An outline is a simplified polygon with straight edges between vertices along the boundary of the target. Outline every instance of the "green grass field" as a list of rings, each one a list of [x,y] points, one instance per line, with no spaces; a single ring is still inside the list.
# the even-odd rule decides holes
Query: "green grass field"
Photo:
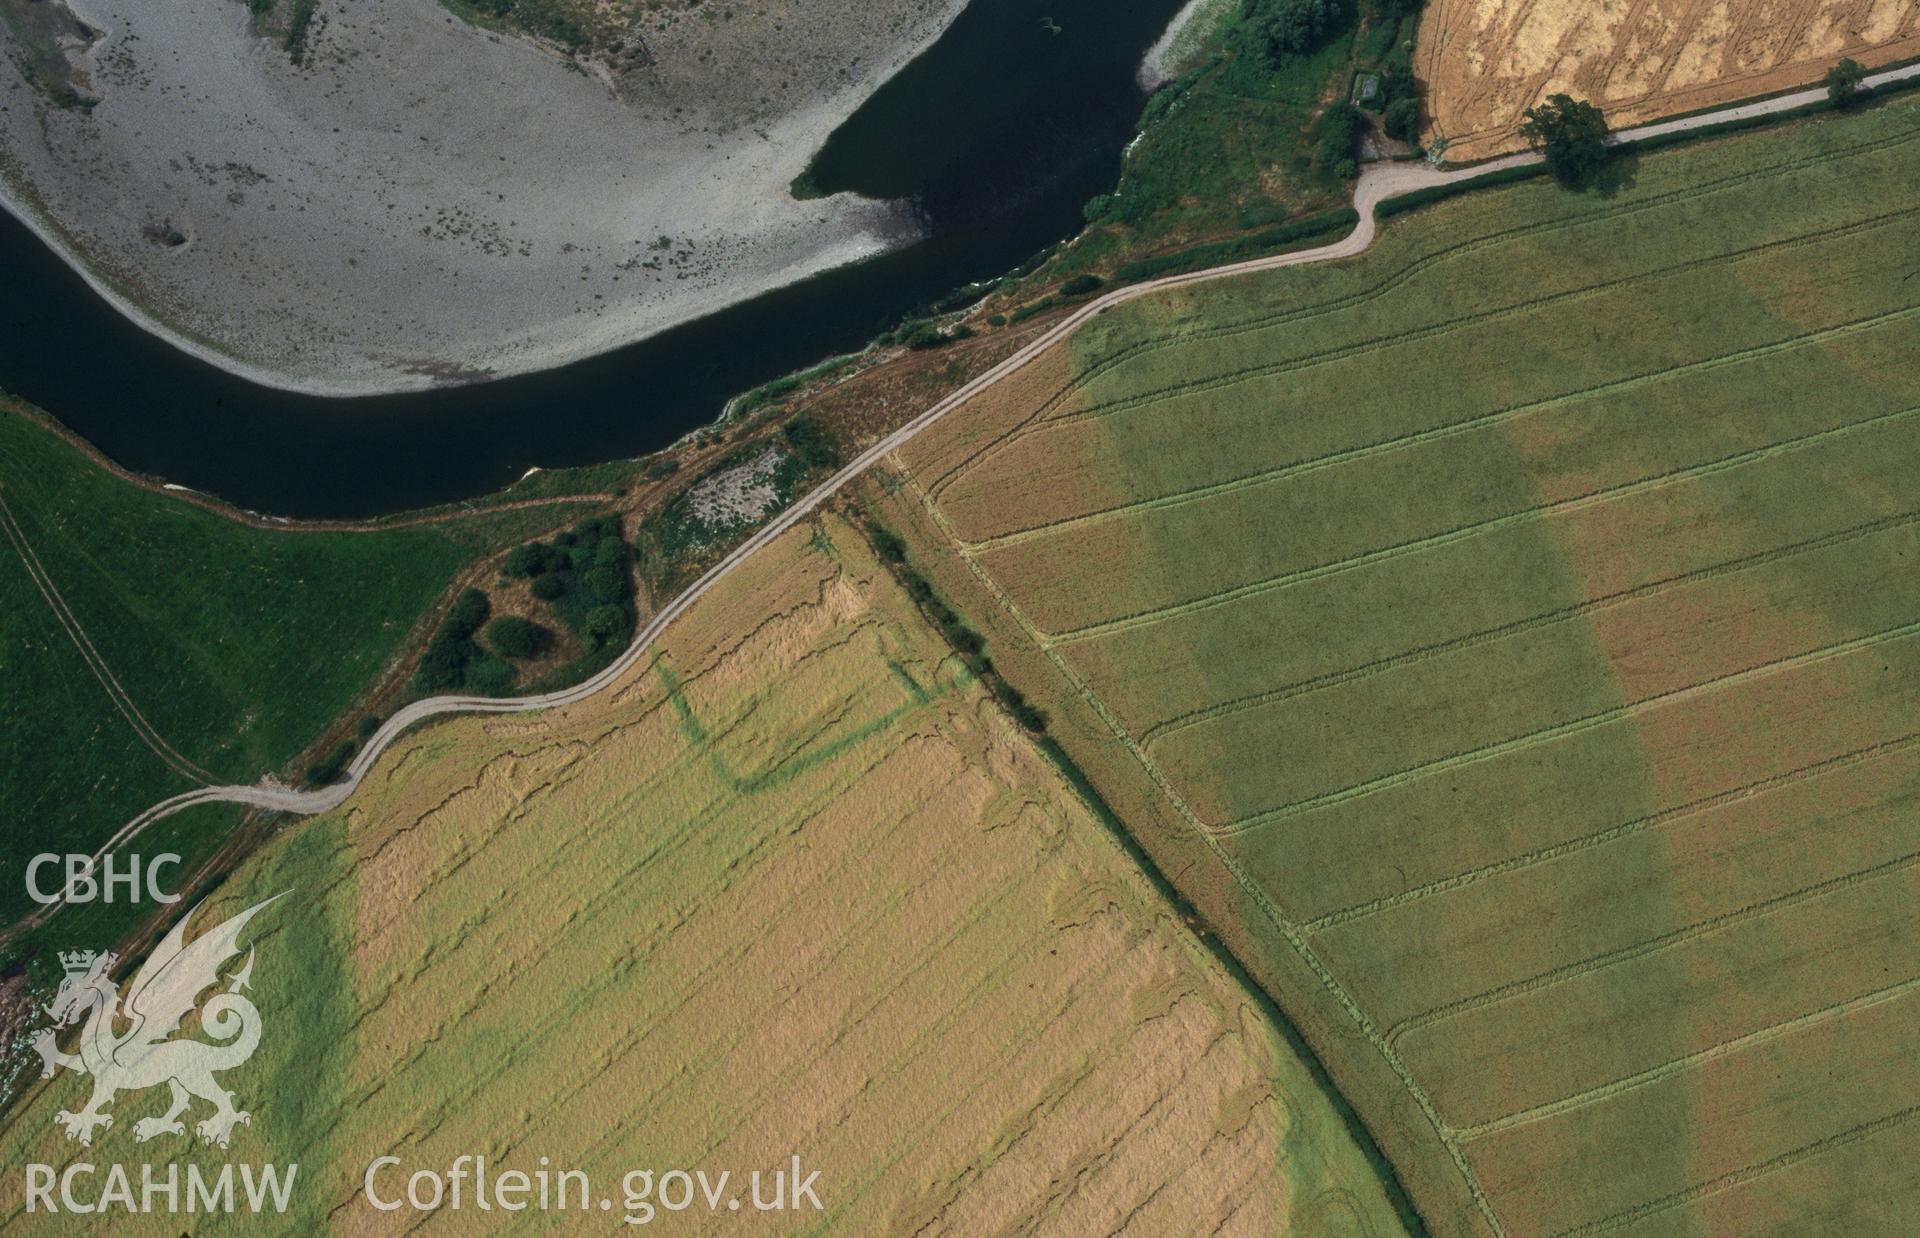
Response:
[[[8,872],[37,851],[89,851],[147,805],[204,780],[253,782],[293,760],[365,689],[460,570],[481,554],[568,516],[566,507],[541,508],[375,532],[312,532],[251,526],[117,479],[54,434],[20,414],[0,409],[0,498],[11,517],[0,560],[0,739],[7,758],[0,813],[11,824],[4,852]],[[30,906],[17,879],[0,888],[0,921],[10,921]],[[47,582],[66,610],[63,619],[40,583]]]
[[[979,617],[997,667],[1054,714],[1059,740],[1307,1030],[1442,1234],[1910,1232],[1920,1219],[1920,1191],[1885,1174],[1920,1148],[1920,1079],[1903,1055],[1920,1028],[1917,921],[1920,654],[1920,257],[1919,104],[1897,101],[1858,117],[1820,120],[1630,161],[1617,193],[1571,196],[1541,182],[1483,191],[1393,220],[1363,259],[1208,285],[1139,301],[1095,319],[1048,374],[982,399],[908,448],[908,482],[878,501],[927,555],[950,555],[942,588]]]

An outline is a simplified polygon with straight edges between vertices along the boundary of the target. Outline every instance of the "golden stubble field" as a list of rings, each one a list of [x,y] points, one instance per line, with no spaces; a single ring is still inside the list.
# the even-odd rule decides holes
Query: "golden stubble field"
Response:
[[[1415,68],[1426,89],[1427,139],[1446,138],[1449,160],[1472,161],[1523,147],[1517,131],[1524,109],[1561,90],[1600,104],[1615,128],[1814,83],[1843,56],[1874,67],[1920,55],[1920,5],[1908,0],[1491,0],[1434,0],[1423,15]]]
[[[231,1160],[300,1164],[297,1224],[352,1234],[413,1231],[420,1215],[375,1212],[358,1193],[365,1166],[382,1153],[402,1158],[382,1187],[398,1195],[406,1173],[475,1153],[499,1168],[580,1168],[622,1215],[621,1178],[630,1169],[774,1170],[797,1154],[818,1179],[825,1213],[659,1214],[652,1231],[1170,1233],[1398,1233],[1384,1189],[1326,1095],[1256,1002],[1169,908],[1125,851],[935,637],[850,524],[825,516],[770,547],[671,631],[660,655],[607,697],[553,715],[438,725],[407,738],[342,814],[291,827],[216,895],[209,915],[226,915],[270,891],[292,891],[258,920],[255,996],[268,1025],[256,1059],[223,1077],[255,1119],[237,1133]],[[3,1135],[6,1165],[80,1159],[49,1119],[84,1100],[84,1081],[65,1074],[15,1111]],[[152,1094],[124,1097],[87,1161],[224,1163],[226,1156],[165,1141],[135,1145],[131,1125],[165,1103]],[[569,1218],[469,1210],[430,1217],[430,1233],[551,1228]],[[244,1218],[198,1219],[205,1232],[245,1229]],[[5,1222],[23,1219],[10,1191]]]

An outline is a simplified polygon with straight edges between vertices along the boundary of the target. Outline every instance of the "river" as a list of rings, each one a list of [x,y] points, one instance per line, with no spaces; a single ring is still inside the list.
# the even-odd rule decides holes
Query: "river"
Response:
[[[48,411],[125,467],[268,514],[314,518],[359,518],[464,499],[498,489],[534,467],[562,467],[644,455],[711,421],[732,395],[862,344],[906,316],[966,283],[999,275],[1077,229],[1084,200],[1112,187],[1143,100],[1135,75],[1143,55],[1181,6],[1181,0],[974,0],[939,39],[891,80],[829,139],[809,176],[823,189],[914,200],[929,226],[929,238],[887,255],[827,272],[606,354],[545,372],[426,392],[344,399],[293,394],[252,384],[180,352],[119,315],[21,224],[0,212],[0,386]]]

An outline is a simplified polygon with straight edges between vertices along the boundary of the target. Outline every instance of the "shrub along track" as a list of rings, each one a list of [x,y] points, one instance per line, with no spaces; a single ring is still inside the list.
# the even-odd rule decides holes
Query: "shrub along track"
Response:
[[[927,428],[989,388],[1024,369],[1095,316],[1139,297],[1249,273],[1342,260],[1366,252],[1377,234],[1380,204],[1399,195],[1459,186],[1540,163],[1538,154],[1526,153],[1463,169],[1445,170],[1414,164],[1370,164],[1357,183],[1354,205],[1360,220],[1351,234],[1329,245],[1165,277],[1117,289],[1090,301],[1006,359],[953,392],[859,454],[835,474],[737,547],[656,614],[615,662],[577,686],[518,699],[449,695],[420,700],[396,712],[366,741],[337,784],[303,791],[266,781],[256,785],[207,786],[161,801],[130,820],[95,853],[95,861],[129,842],[154,823],[194,805],[225,802],[308,816],[328,811],[347,801],[386,749],[408,728],[434,717],[466,713],[516,713],[576,704],[612,687],[634,668],[667,628],[712,587],[780,535],[813,514],[832,496]],[[1640,142],[1795,111],[1820,102],[1825,90],[1815,89],[1631,129],[1616,136],[1620,143]],[[1920,64],[1871,75],[1865,83],[1874,89],[1920,77]],[[66,904],[62,901],[27,923],[43,923]],[[1365,1026],[1364,1016],[1354,1007],[1350,1012]],[[1221,851],[1220,858],[1231,868],[1238,867]],[[1196,816],[1191,823],[1206,833]]]

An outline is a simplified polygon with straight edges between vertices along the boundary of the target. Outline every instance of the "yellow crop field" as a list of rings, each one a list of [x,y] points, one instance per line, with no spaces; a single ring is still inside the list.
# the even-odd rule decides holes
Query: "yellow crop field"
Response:
[[[165,1107],[164,1090],[124,1096],[85,1160],[299,1164],[291,1229],[349,1234],[569,1229],[556,1214],[376,1211],[361,1190],[375,1157],[401,1158],[377,1189],[398,1198],[409,1173],[480,1155],[498,1169],[583,1171],[616,1218],[636,1214],[626,1175],[637,1170],[730,1171],[743,1198],[746,1174],[801,1164],[817,1174],[821,1212],[666,1215],[678,1232],[1078,1233],[1114,1231],[1389,1235],[1402,1230],[1386,1186],[1337,1107],[1264,1007],[1182,921],[1121,844],[949,652],[851,525],[827,515],[786,535],[676,624],[656,655],[614,691],[559,713],[439,724],[404,739],[343,811],[292,827],[246,863],[201,913],[212,920],[285,890],[255,921],[252,993],[266,1024],[256,1057],[221,1076],[252,1116],[226,1152],[133,1139],[133,1123]],[[15,1108],[1,1137],[7,1165],[78,1159],[50,1119],[86,1099],[86,1081],[64,1072]],[[196,1221],[199,1233],[247,1230],[243,1216]],[[0,1225],[20,1220],[21,1197],[9,1191]],[[62,1216],[79,1233],[98,1219]]]
[[[1484,190],[1392,220],[1362,258],[1159,292],[1109,310],[1072,335],[1027,386],[991,390],[901,449],[864,498],[903,534],[915,563],[983,636],[998,672],[1048,715],[1057,741],[1312,1041],[1438,1234],[1912,1233],[1919,1224],[1920,1076],[1908,1059],[1920,1027],[1920,835],[1920,510],[1920,281],[1913,244],[1920,103],[1897,99],[1869,111],[1642,157],[1618,194],[1572,195],[1543,182]]]
[[[1517,131],[1525,109],[1551,94],[1564,91],[1602,106],[1615,128],[1814,83],[1838,60],[1848,56],[1871,68],[1920,55],[1920,7],[1907,0],[1716,0],[1711,3],[1652,0],[1598,4],[1583,0],[1435,0],[1425,11],[1416,53],[1416,74],[1426,86],[1430,138],[1446,138],[1448,158],[1468,162],[1522,147]]]

